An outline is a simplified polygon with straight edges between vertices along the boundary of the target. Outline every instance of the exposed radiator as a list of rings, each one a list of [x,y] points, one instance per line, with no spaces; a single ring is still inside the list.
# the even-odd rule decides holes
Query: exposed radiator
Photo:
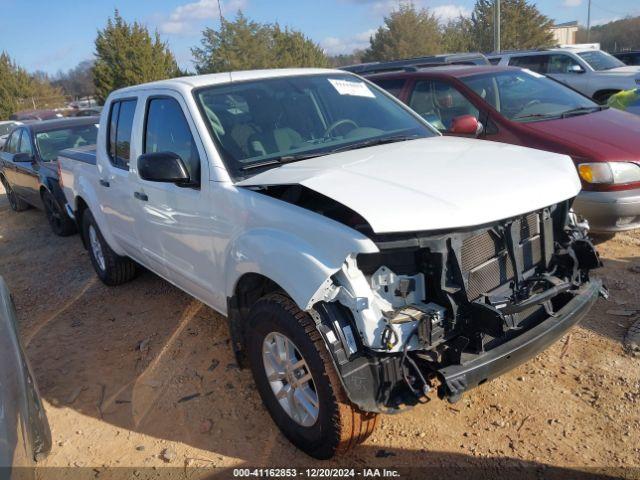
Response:
[[[463,240],[460,257],[463,274],[467,276],[466,294],[470,301],[512,280],[515,276],[512,262],[508,254],[506,241],[493,230],[488,230]],[[520,222],[520,243],[516,248],[522,257],[523,268],[527,270],[540,263],[543,258],[542,241],[540,233],[540,226],[539,213],[535,212],[514,221]]]

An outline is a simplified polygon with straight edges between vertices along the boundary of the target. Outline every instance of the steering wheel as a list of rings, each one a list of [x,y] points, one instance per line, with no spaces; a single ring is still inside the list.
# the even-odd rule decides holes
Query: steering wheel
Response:
[[[329,125],[325,131],[323,136],[325,137],[329,137],[332,132],[339,126],[348,124],[352,125],[354,129],[359,127],[360,126],[353,121],[354,120],[346,119],[341,119],[334,122],[330,125]]]
[[[525,104],[525,105],[522,110],[523,110],[537,104],[540,104],[541,102],[541,101],[537,99],[534,99]]]

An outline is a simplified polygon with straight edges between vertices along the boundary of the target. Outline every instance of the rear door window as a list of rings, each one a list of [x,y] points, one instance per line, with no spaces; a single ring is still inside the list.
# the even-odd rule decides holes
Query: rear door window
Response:
[[[135,99],[116,101],[112,103],[111,111],[109,116],[108,149],[110,162],[116,167],[126,170],[129,170],[130,152],[130,147],[134,115],[137,103]]]

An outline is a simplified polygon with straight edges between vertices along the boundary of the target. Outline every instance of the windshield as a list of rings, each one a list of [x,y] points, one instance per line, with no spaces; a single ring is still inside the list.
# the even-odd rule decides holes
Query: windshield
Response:
[[[18,123],[6,123],[4,124],[0,124],[0,136],[3,136],[8,134],[17,124]]]
[[[623,62],[607,53],[599,50],[595,50],[593,51],[587,51],[578,53],[578,55],[590,65],[595,71],[611,70],[610,69],[626,66]]]
[[[59,151],[69,148],[77,148],[83,146],[96,144],[98,129],[98,125],[93,124],[82,125],[43,132],[36,133],[36,144],[42,161],[52,161],[57,159]]]
[[[598,109],[598,105],[589,99],[559,83],[544,76],[527,70],[505,71],[472,76],[460,79],[470,88],[508,119],[521,122],[537,121],[560,117],[564,113],[578,109],[593,110]]]
[[[294,76],[243,82],[221,86],[206,87],[195,92],[203,116],[231,174],[236,177],[244,177],[254,168],[307,158],[388,141],[400,141],[404,139],[434,136],[438,134],[380,90],[352,75],[337,74]]]

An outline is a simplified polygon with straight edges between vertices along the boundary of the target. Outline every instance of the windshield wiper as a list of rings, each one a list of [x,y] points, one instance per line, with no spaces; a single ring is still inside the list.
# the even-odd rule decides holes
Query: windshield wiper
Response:
[[[581,115],[604,110],[610,107],[602,105],[601,106],[585,107],[579,107],[572,109],[566,111],[561,114],[561,118],[566,118],[572,116]]]
[[[370,139],[368,140],[353,144],[346,145],[330,151],[329,153],[335,153],[353,150],[355,149],[366,148],[372,146],[392,143],[406,141],[415,139],[420,137],[420,135],[400,135],[381,138]]]
[[[243,171],[264,167],[295,162],[318,157],[326,155],[333,152],[316,152],[314,153],[305,153],[289,155],[286,155],[267,160],[262,162],[258,162],[247,165],[240,168]]]
[[[388,137],[372,139],[357,143],[348,145],[327,151],[310,153],[304,153],[291,155],[287,155],[243,166],[240,170],[245,171],[275,165],[290,163],[323,156],[327,155],[366,147],[415,139],[421,137],[418,135],[400,135]]]
[[[547,114],[539,113],[530,114],[519,116],[515,116],[514,115],[513,120],[517,120],[535,118],[548,118],[555,117],[560,115],[560,111],[556,113],[545,113]]]

